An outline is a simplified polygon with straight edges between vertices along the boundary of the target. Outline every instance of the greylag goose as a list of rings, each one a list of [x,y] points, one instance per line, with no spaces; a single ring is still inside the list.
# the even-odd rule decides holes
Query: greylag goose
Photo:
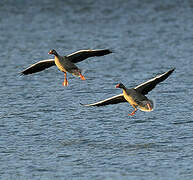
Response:
[[[142,111],[152,111],[154,107],[153,101],[147,98],[145,95],[153,89],[154,89],[157,84],[163,81],[169,77],[175,69],[175,68],[168,71],[149,80],[139,85],[134,88],[127,89],[122,83],[117,84],[116,87],[117,88],[121,88],[123,92],[123,93],[120,94],[101,101],[91,104],[83,104],[81,105],[88,106],[102,106],[111,104],[115,104],[124,102],[128,102],[134,109],[130,114],[127,115],[131,116],[136,114],[134,113],[139,109]]]
[[[42,71],[52,66],[56,65],[59,70],[63,72],[64,72],[65,78],[63,84],[65,86],[69,85],[68,84],[67,77],[67,72],[68,72],[76,76],[78,76],[83,80],[85,80],[85,77],[81,74],[81,70],[74,64],[86,59],[90,57],[99,56],[103,56],[112,53],[109,49],[88,50],[82,50],[78,51],[66,56],[61,56],[53,49],[54,50],[50,50],[48,54],[52,54],[56,57],[53,59],[43,60],[33,64],[21,72],[21,74],[26,75],[31,74]]]

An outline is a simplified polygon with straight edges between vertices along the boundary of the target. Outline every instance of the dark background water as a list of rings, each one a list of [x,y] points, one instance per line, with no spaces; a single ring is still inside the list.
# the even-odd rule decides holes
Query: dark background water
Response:
[[[0,85],[0,175],[1,179],[136,179],[193,179],[193,115],[192,111],[193,101],[193,5],[192,1],[172,1],[136,0],[102,1],[82,0],[78,1],[68,0],[64,1],[40,0],[27,1],[21,0],[0,0]],[[176,66],[176,70],[170,77],[151,92],[148,97],[156,100],[156,109],[150,113],[138,111],[133,118],[126,115],[133,110],[129,104],[122,104],[97,108],[83,108],[79,103],[91,103],[121,93],[120,89],[115,89],[116,83],[122,82],[128,87],[133,87],[144,81],[168,70]],[[53,58],[46,53],[53,48],[63,55],[71,53],[79,49],[96,48],[110,48],[115,52],[107,56],[89,59],[78,64],[85,72],[86,81],[82,81],[78,78],[69,75],[69,87],[62,87],[64,75],[55,68],[51,68],[43,72],[23,77],[18,74],[21,70],[31,64],[43,59]]]

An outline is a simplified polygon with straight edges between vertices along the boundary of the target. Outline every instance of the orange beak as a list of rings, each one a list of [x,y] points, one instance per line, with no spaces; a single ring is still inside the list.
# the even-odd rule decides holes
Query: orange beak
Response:
[[[119,84],[118,84],[114,87],[119,88]]]

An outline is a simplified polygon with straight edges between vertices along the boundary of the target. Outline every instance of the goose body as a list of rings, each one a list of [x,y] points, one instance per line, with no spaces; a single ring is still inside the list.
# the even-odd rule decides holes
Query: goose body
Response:
[[[67,72],[73,74],[71,75],[80,76],[81,80],[85,80],[84,76],[81,74],[81,70],[74,64],[80,62],[90,57],[99,56],[103,56],[112,53],[109,49],[88,50],[81,50],[73,53],[66,56],[61,56],[53,49],[54,50],[50,50],[48,54],[52,54],[55,56],[54,59],[43,60],[31,65],[32,66],[30,66],[22,71],[21,74],[26,75],[32,74],[35,73],[42,71],[53,66],[57,66],[57,67],[60,71],[64,72],[65,78],[63,85],[66,86],[68,85],[67,76]]]
[[[74,71],[75,70],[79,70],[79,69],[75,64],[70,61],[69,60],[69,59],[64,56],[64,57],[58,55],[57,57],[56,55],[54,60],[57,67],[60,71],[65,72],[72,73],[73,75]]]
[[[137,107],[141,110],[144,111],[152,111],[153,109],[153,105],[151,100],[150,100],[145,96],[134,89],[130,89],[124,90],[123,88],[123,94],[124,98],[128,101],[126,102],[130,102],[128,103],[131,104],[134,108]],[[147,105],[148,103],[149,105],[149,106]]]
[[[153,101],[147,98],[145,95],[153,89],[154,89],[157,84],[163,81],[169,77],[173,72],[176,69],[172,69],[147,81],[139,85],[134,88],[127,89],[122,83],[117,84],[116,87],[117,88],[121,88],[123,92],[123,93],[98,102],[90,104],[82,104],[85,106],[102,106],[107,105],[120,103],[127,102],[134,108],[134,111],[128,115],[134,115],[137,110],[139,109],[142,111],[146,111],[148,112],[153,110],[154,106]]]

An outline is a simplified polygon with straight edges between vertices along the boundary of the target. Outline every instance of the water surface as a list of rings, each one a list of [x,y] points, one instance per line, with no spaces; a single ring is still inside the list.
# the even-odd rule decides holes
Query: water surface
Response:
[[[142,2],[133,0],[129,1],[93,1],[89,0],[79,1],[58,1],[54,2],[50,0],[37,1],[11,0],[0,0],[0,53],[1,57],[0,72],[0,162],[0,179],[122,179],[192,179],[193,159],[193,115],[192,111],[193,83],[192,62],[193,42],[193,4],[189,1],[160,1],[146,0]],[[31,76],[19,76],[18,72],[29,65],[43,59],[52,58],[47,52],[54,47],[62,55],[71,53],[79,49],[96,48],[110,48],[114,53],[103,57],[91,58],[78,64],[85,72],[86,82],[69,75],[69,87],[62,87],[64,75],[54,67]],[[124,83],[127,87],[133,87],[175,66],[176,71],[165,81],[156,87],[147,97],[156,100],[156,109],[150,113],[138,111],[133,118],[126,115],[132,111],[132,107],[127,104],[122,104],[96,108],[83,108],[79,103],[91,103],[121,93],[120,89],[115,89],[115,85],[120,82]]]

